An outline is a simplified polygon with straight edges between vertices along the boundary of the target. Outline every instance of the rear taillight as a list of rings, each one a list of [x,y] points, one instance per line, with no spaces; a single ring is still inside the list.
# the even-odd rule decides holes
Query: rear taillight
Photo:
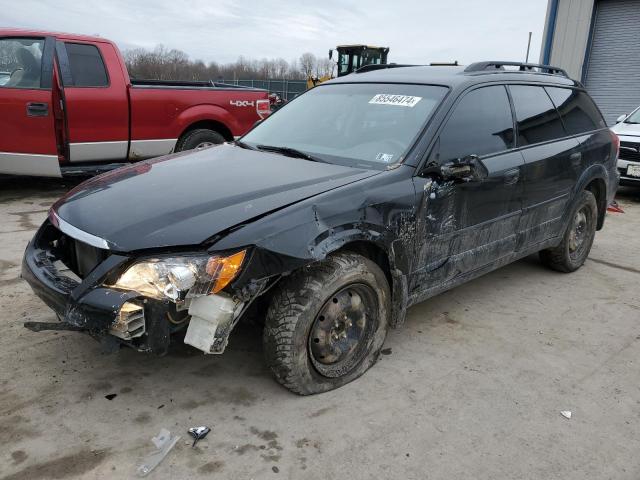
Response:
[[[620,146],[620,139],[617,134],[610,130],[611,136],[612,134],[612,139],[615,151],[615,159],[617,160],[619,156]]]
[[[256,101],[256,109],[257,113],[260,118],[260,119],[264,119],[270,115],[271,114],[271,110],[270,103],[269,99],[262,99]]]

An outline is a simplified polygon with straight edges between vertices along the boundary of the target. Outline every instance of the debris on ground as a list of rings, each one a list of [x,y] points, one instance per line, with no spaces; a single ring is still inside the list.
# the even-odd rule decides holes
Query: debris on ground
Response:
[[[150,453],[143,461],[137,470],[137,475],[141,477],[145,477],[155,469],[175,445],[180,438],[180,436],[172,436],[169,430],[162,428],[157,437],[152,437],[152,441],[157,450]]]
[[[105,398],[108,400],[113,400],[116,396],[117,398],[117,394],[116,393],[113,393],[105,395]]]
[[[611,202],[611,204],[607,207],[607,211],[609,212],[616,213],[624,213],[624,211],[618,204],[615,200]]]
[[[572,413],[571,411],[561,411],[560,414],[564,417],[568,419],[571,419]]]
[[[205,426],[198,426],[200,427],[195,427],[189,428],[188,432],[194,439],[192,446],[192,448],[195,447],[196,443],[200,440],[206,437],[207,435],[211,430],[209,427]]]

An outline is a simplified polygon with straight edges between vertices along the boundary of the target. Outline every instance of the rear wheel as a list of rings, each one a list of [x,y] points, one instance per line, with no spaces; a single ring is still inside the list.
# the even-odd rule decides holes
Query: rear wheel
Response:
[[[582,266],[588,256],[594,240],[597,222],[597,202],[592,192],[584,190],[581,194],[571,213],[570,222],[561,243],[557,247],[540,251],[540,257],[542,262],[551,268],[563,272],[573,272]]]
[[[196,150],[209,147],[210,146],[224,143],[225,139],[221,134],[215,131],[207,129],[195,129],[184,134],[177,142],[175,150],[177,152],[188,150]]]
[[[369,259],[353,253],[342,253],[304,269],[287,278],[275,294],[267,314],[264,332],[264,348],[266,360],[277,381],[293,392],[303,395],[318,393],[337,388],[357,378],[375,363],[386,336],[390,306],[390,293],[385,275],[377,265]]]

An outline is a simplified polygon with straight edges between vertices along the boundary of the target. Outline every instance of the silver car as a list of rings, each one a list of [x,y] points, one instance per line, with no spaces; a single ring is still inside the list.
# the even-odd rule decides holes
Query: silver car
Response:
[[[620,175],[620,184],[635,185],[640,186],[640,107],[628,115],[621,115],[616,121],[616,125],[610,129],[620,137],[620,144],[619,157],[617,165]]]

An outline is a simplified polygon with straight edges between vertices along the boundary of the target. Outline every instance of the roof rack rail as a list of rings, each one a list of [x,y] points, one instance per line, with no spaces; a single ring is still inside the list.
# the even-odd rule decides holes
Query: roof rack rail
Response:
[[[483,61],[470,64],[470,65],[465,68],[464,72],[477,72],[497,70],[505,70],[504,66],[510,66],[519,67],[517,71],[524,72],[534,72],[561,75],[569,78],[569,76],[565,70],[558,67],[548,65],[508,61]]]
[[[377,70],[393,68],[408,67],[416,67],[421,65],[411,64],[399,64],[391,63],[389,64],[371,64],[363,66],[353,72],[355,73],[364,73]]]

